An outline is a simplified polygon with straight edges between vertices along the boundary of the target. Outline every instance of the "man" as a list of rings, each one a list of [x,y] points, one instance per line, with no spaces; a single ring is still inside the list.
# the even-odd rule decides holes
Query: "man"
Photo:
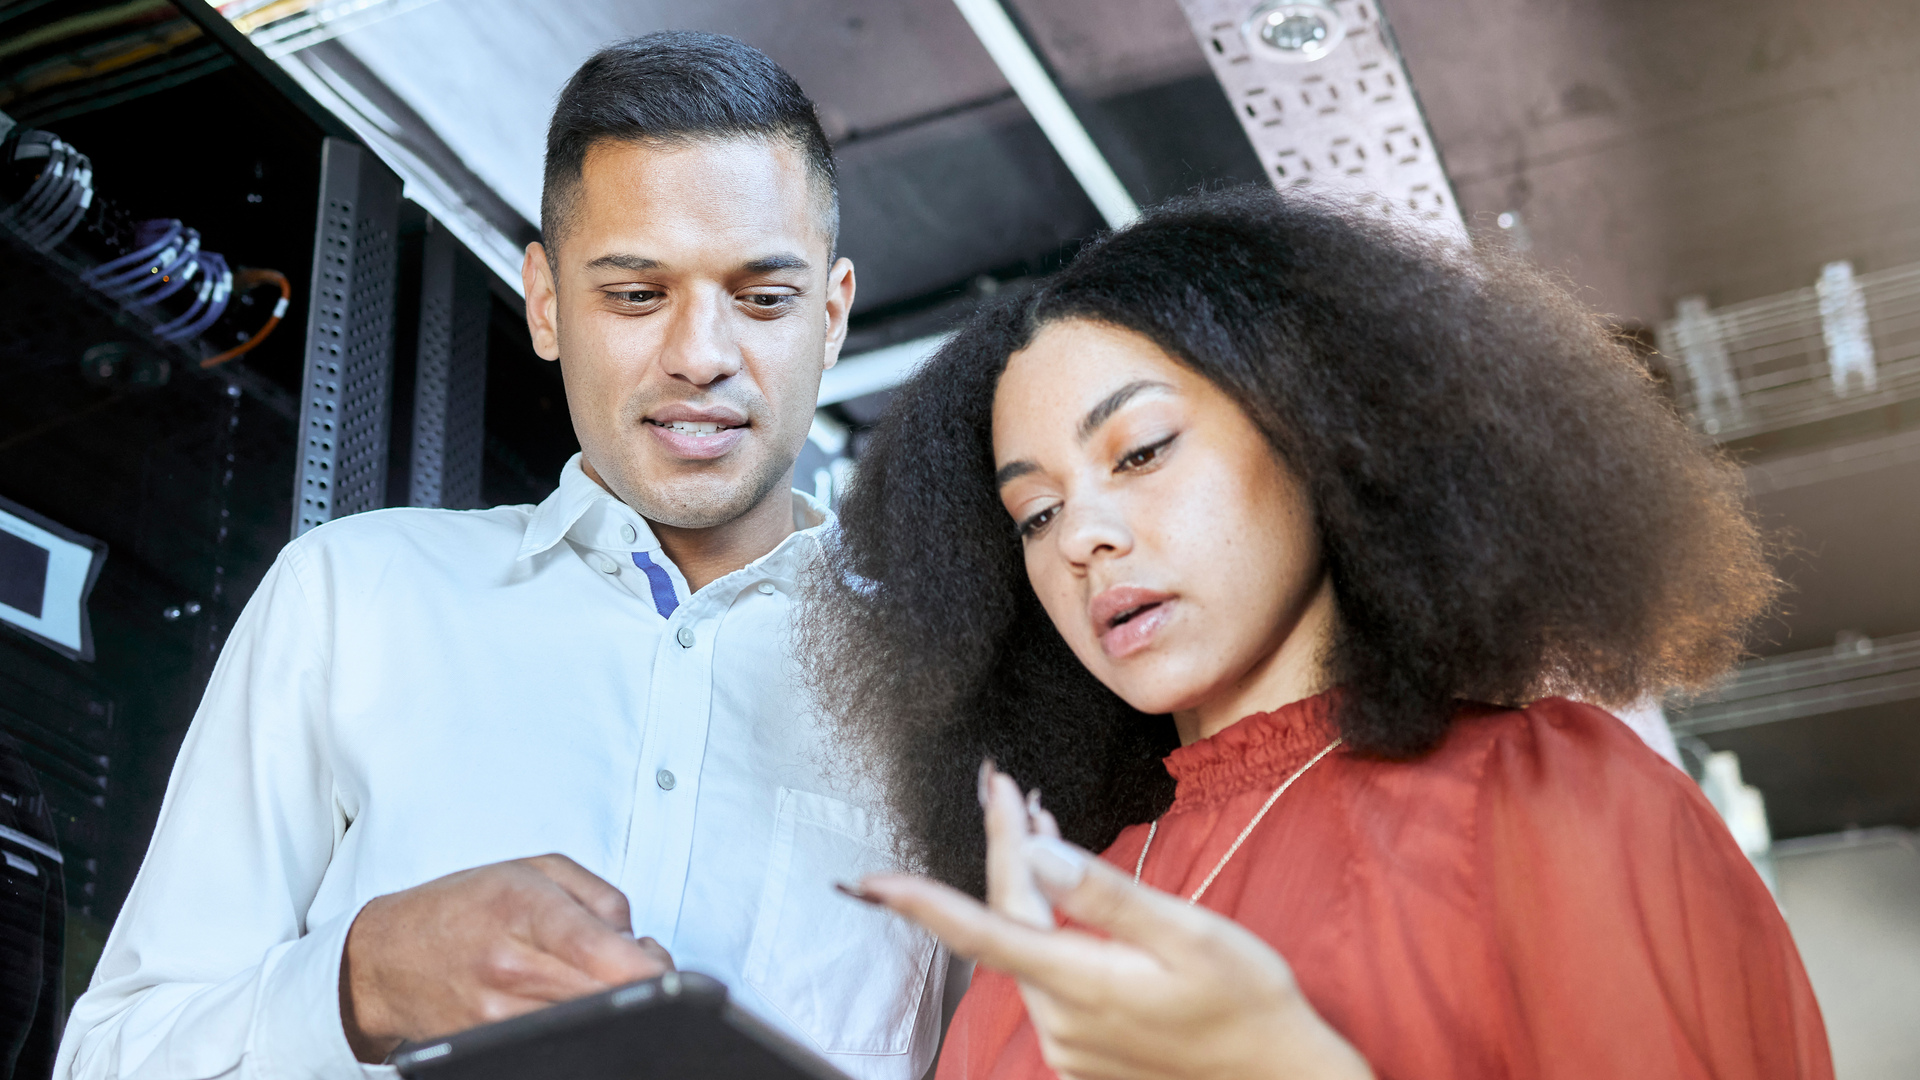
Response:
[[[729,38],[675,32],[628,41],[590,58],[562,92],[549,133],[541,244],[529,245],[523,271],[536,351],[561,363],[581,452],[542,504],[474,512],[391,509],[332,522],[288,546],[236,625],[182,750],[149,854],[63,1044],[56,1077],[346,1077],[403,1041],[447,1032],[682,966],[721,977],[739,1001],[863,1077],[909,1080],[927,1068],[937,1036],[944,957],[926,936],[833,894],[830,885],[886,864],[889,839],[848,779],[822,770],[831,756],[794,683],[786,640],[792,593],[825,525],[826,511],[788,488],[825,368],[835,362],[855,290],[852,264],[833,255],[837,219],[831,154],[809,101],[767,57]]]

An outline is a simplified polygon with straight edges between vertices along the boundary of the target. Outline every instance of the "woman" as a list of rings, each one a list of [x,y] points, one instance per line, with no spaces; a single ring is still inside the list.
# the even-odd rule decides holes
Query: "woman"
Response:
[[[1032,296],[985,311],[902,389],[871,443],[842,513],[843,541],[819,589],[813,675],[852,744],[878,771],[904,830],[902,853],[936,878],[873,877],[863,894],[917,920],[982,963],[942,1050],[941,1078],[1067,1076],[1830,1077],[1818,1010],[1778,909],[1697,789],[1607,713],[1556,694],[1615,704],[1722,674],[1775,589],[1730,466],[1699,447],[1604,326],[1533,270],[1398,234],[1385,222],[1270,193],[1230,193],[1174,203],[1090,247]],[[968,801],[976,787],[988,821],[985,850]]]

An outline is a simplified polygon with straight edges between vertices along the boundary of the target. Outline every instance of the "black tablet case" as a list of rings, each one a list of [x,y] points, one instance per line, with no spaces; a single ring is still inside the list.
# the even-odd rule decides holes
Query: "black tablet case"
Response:
[[[730,1003],[724,984],[696,972],[668,974],[446,1037],[406,1046],[392,1059],[402,1076],[419,1080],[833,1080],[847,1080],[847,1076],[806,1047]]]

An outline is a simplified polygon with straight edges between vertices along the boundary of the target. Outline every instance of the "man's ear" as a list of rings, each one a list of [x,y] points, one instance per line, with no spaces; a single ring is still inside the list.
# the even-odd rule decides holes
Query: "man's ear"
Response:
[[[553,273],[544,248],[539,241],[527,245],[523,259],[522,274],[526,303],[526,317],[534,351],[545,360],[552,361],[560,359],[557,332],[557,294]]]
[[[826,291],[826,332],[823,370],[836,364],[848,330],[848,321],[856,289],[854,266],[850,259],[841,256],[830,268]]]

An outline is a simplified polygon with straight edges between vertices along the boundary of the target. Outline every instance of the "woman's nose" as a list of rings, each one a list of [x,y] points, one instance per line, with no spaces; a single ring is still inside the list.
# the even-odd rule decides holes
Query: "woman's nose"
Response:
[[[1118,506],[1097,498],[1070,501],[1064,509],[1061,533],[1061,551],[1070,562],[1080,565],[1090,564],[1099,560],[1122,557],[1132,549],[1132,534],[1124,515]]]

